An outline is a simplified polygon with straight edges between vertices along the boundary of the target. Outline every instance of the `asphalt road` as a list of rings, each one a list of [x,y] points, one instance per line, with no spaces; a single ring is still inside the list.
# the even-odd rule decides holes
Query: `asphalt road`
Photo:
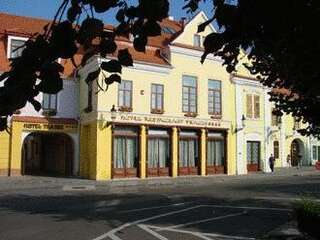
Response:
[[[119,240],[127,240],[208,239],[259,239],[269,232],[285,223],[289,220],[293,202],[303,196],[320,200],[320,174],[302,176],[298,175],[282,176],[270,175],[245,178],[225,178],[211,183],[180,186],[124,186],[112,189],[99,185],[87,189],[75,188],[70,188],[68,180],[57,185],[34,184],[24,188],[23,178],[15,187],[1,185],[0,194],[0,240],[37,239],[55,240],[59,239],[96,240],[104,239]],[[95,182],[90,182],[87,186],[93,186]]]

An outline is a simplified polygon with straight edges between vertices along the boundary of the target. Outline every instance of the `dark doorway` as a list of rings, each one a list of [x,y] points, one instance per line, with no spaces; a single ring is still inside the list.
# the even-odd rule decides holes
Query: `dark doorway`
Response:
[[[301,151],[300,146],[298,140],[293,140],[293,142],[291,144],[291,165],[293,166],[297,166],[299,161],[300,160],[301,162],[301,159],[298,158],[301,158]]]
[[[45,133],[35,132],[37,133],[32,133],[27,136],[24,141],[22,151],[22,174],[27,175],[66,176],[72,176],[73,159],[74,153],[73,143],[70,137],[62,133]]]

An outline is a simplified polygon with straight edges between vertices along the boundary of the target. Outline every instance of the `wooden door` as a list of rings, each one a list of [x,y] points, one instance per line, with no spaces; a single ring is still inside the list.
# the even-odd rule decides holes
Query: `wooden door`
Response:
[[[224,146],[225,144],[223,139],[211,139],[209,138],[207,142],[207,158],[206,171],[208,175],[217,174],[221,174],[225,173],[226,168],[225,167],[225,153]]]
[[[118,136],[114,137],[114,142],[113,173],[113,177],[116,178],[133,177],[137,177],[138,175],[138,142],[137,137],[121,136]]]
[[[198,175],[199,173],[199,155],[198,138],[180,138],[179,145],[179,175]]]
[[[149,137],[148,142],[148,152],[147,157],[148,155],[147,168],[147,175],[151,177],[160,176],[169,176],[170,168],[170,160],[169,139],[166,137]]]

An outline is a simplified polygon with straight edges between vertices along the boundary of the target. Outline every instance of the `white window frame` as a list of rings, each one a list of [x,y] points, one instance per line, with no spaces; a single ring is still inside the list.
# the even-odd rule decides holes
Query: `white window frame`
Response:
[[[50,111],[55,111],[57,114],[58,112],[59,105],[58,107],[59,101],[59,93],[55,94],[46,94],[50,96],[52,95],[56,95],[56,102],[55,100],[56,104],[56,109],[44,108],[43,107],[44,99],[44,95],[47,93],[42,93],[42,110],[43,112]]]
[[[245,114],[246,118],[250,119],[251,120],[260,120],[261,118],[261,99],[262,99],[260,94],[256,93],[251,93],[249,92],[245,94],[245,104],[246,110]],[[250,95],[251,95],[252,107],[251,109],[252,113],[252,118],[248,117],[247,112],[248,114],[247,103],[247,96]],[[259,117],[255,117],[255,104],[254,100],[255,96],[259,97]]]
[[[26,41],[30,38],[23,37],[13,36],[8,36],[7,51],[7,59],[10,59],[11,57],[11,44],[12,40],[15,40]]]
[[[10,59],[11,55],[11,46],[12,40],[16,40],[27,41],[30,39],[25,37],[12,36],[8,36],[7,51],[7,59]],[[63,61],[61,60],[63,59],[59,58],[58,57],[57,61],[59,64]]]

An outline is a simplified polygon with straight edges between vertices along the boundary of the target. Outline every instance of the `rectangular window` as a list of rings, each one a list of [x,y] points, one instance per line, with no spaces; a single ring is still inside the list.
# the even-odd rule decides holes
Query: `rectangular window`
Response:
[[[259,119],[260,117],[260,96],[254,95],[254,117],[255,119]]]
[[[208,156],[207,157],[207,165],[210,166],[223,166],[225,165],[224,160],[224,141],[222,140],[208,140],[207,145],[207,152]]]
[[[164,86],[159,84],[152,84],[151,87],[151,112],[154,113],[163,113],[163,98]]]
[[[57,110],[57,94],[45,94],[44,92],[43,96],[42,107],[44,111],[49,111],[56,112]]]
[[[317,150],[317,146],[313,146],[312,148],[312,152],[313,160],[318,160]]]
[[[279,159],[279,141],[275,141],[273,142],[274,148],[274,155],[275,159]]]
[[[252,94],[247,94],[246,97],[246,117],[250,119],[259,119],[260,117],[260,96]]]
[[[221,116],[221,82],[216,80],[209,80],[208,83],[208,112],[210,115],[214,115]]]
[[[198,140],[194,139],[181,139],[179,142],[179,148],[180,152],[179,156],[179,167],[197,167],[198,165]]]
[[[201,36],[197,34],[195,34],[194,37],[194,46],[197,47],[201,47]]]
[[[296,117],[294,117],[294,130],[296,130],[300,129],[300,122],[298,118]]]
[[[137,168],[138,166],[138,151],[137,138],[135,137],[129,137],[119,136],[114,138],[114,168],[122,168],[126,169],[131,168]]]
[[[272,118],[272,126],[277,126],[278,124],[278,116],[272,112],[275,110],[273,108],[271,113],[272,115],[271,114]]]
[[[197,111],[197,79],[196,77],[188,76],[183,76],[183,81],[182,92],[183,90],[182,97],[182,108],[183,112],[188,113],[196,113]]]
[[[168,168],[170,164],[169,140],[168,138],[151,138],[149,139],[148,140],[148,168]]]
[[[124,80],[123,79],[120,85],[119,84],[118,93],[118,100],[119,110],[124,111],[132,111],[132,81]]]
[[[247,163],[250,164],[257,164],[259,163],[260,153],[260,142],[252,141],[248,141],[247,144]]]
[[[22,55],[22,51],[23,51],[25,47],[22,45],[24,45],[26,41],[25,40],[11,39],[10,50],[10,58],[16,58],[21,56]]]

